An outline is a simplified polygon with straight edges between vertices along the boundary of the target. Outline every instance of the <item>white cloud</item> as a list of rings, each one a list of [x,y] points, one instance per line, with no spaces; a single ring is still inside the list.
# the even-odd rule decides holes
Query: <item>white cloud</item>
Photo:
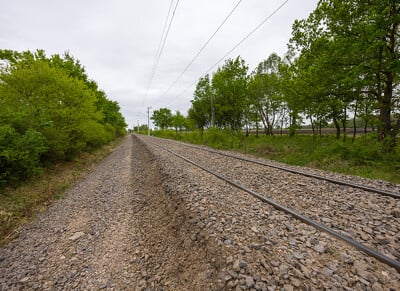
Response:
[[[81,1],[77,0],[64,1],[42,0],[35,1],[18,0],[16,1],[3,1],[0,19],[0,47],[4,49],[23,50],[44,49],[48,54],[61,53],[68,51],[84,65],[90,78],[94,79],[110,98],[119,102],[123,113],[129,125],[136,124],[138,119],[142,123],[147,122],[147,106],[157,109],[163,107],[169,107],[172,111],[179,110],[185,113],[190,106],[191,90],[181,94],[184,89],[196,82],[201,75],[250,31],[282,3],[282,0],[267,1],[263,0],[243,1],[204,51],[166,96],[162,96],[237,2],[225,0],[212,1],[180,0],[152,85],[144,100],[146,90],[170,1],[152,0],[143,1],[131,0],[106,1],[90,0]],[[317,0],[292,0],[246,41],[232,53],[230,57],[242,56],[249,65],[251,70],[271,53],[276,52],[281,55],[286,52],[286,44],[290,37],[292,24],[295,19],[304,18],[315,8]]]

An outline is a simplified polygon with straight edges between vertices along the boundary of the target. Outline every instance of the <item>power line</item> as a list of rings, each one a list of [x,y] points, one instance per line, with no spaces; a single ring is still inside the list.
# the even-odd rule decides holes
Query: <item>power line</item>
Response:
[[[166,95],[169,91],[180,79],[183,75],[189,68],[201,53],[207,46],[213,38],[225,23],[228,19],[233,13],[242,1],[243,0],[239,0],[237,3],[225,18],[218,27],[215,31],[208,39],[205,43],[195,55],[184,69],[180,74],[169,87],[163,94],[164,95]]]
[[[146,89],[145,98],[147,97],[148,91],[151,85],[156,71],[158,66],[159,61],[163,51],[170,29],[177,7],[179,3],[179,0],[176,3],[171,17],[168,25],[167,30],[165,30],[170,14],[172,6],[174,0],[171,0],[169,10],[167,16],[167,18],[164,25],[163,31],[159,45],[159,47],[156,54],[155,60],[153,64],[151,75]]]
[[[216,66],[223,60],[238,47],[246,40],[273,16],[289,2],[289,0],[285,0],[283,3],[270,14],[259,24],[243,38],[231,49],[203,74],[200,76],[204,76],[207,74]],[[184,93],[194,85],[197,83],[195,82],[183,90],[177,97],[181,96]]]
[[[153,73],[155,69],[155,66],[158,54],[159,54],[161,46],[163,42],[164,37],[168,22],[169,16],[170,18],[170,14],[172,7],[172,5],[174,0],[171,0],[169,7],[169,8],[168,12],[167,17],[164,24],[162,33],[159,44],[157,49],[155,58],[153,64],[151,72]]]
[[[157,59],[153,74],[153,78],[155,73],[155,72],[157,68],[160,58],[162,54],[163,49],[166,42],[166,40],[168,36],[173,19],[175,15],[176,10],[179,3],[179,0],[178,0],[174,8],[173,13],[170,20],[167,30],[165,35],[164,40],[161,47],[160,52]]]

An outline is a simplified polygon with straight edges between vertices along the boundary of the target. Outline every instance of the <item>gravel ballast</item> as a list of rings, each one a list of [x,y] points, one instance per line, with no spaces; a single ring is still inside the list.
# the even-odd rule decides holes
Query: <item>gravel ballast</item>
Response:
[[[220,171],[267,193],[283,193],[283,201],[290,203],[289,193],[303,189],[303,197],[292,206],[301,208],[307,214],[328,218],[332,224],[334,218],[339,219],[339,226],[350,225],[355,237],[362,239],[360,229],[373,239],[370,244],[376,246],[376,237],[380,230],[382,250],[396,258],[399,244],[398,217],[393,217],[394,222],[389,225],[387,211],[380,208],[380,197],[346,201],[335,197],[341,193],[337,188],[296,177],[297,186],[291,190],[293,178],[255,167],[252,171],[242,164],[234,164],[217,156],[211,157],[199,150],[191,151],[164,141],[143,136],[127,136],[122,144],[89,174],[70,189],[64,198],[56,202],[33,223],[25,227],[18,238],[0,250],[0,290],[207,290],[291,290],[300,289],[395,290],[399,288],[400,274],[395,270],[337,240],[306,225],[153,145],[150,141],[167,146]],[[309,191],[321,194],[329,190],[334,203],[351,203],[356,212],[345,212],[339,207],[336,215],[323,216],[311,208],[318,208],[321,213],[331,213],[332,208],[324,209],[322,204],[307,204]],[[366,216],[371,203],[378,208]],[[287,182],[283,188],[279,188],[278,178]],[[261,177],[262,170],[268,181]],[[358,191],[348,191],[355,196]],[[360,215],[360,221],[352,220]],[[385,204],[391,208],[392,201]]]

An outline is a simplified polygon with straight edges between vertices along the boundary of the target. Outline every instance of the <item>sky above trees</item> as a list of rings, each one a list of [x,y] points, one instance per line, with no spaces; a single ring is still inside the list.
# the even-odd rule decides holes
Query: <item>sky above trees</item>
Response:
[[[192,0],[179,2],[152,84],[146,97],[146,89],[169,7],[171,1],[121,1],[77,1],[57,2],[48,0],[34,1],[24,0],[20,1],[6,1],[2,6],[0,34],[0,48],[21,51],[43,49],[49,54],[63,53],[67,51],[84,65],[89,77],[95,80],[111,100],[117,101],[126,120],[131,127],[138,122],[147,123],[147,106],[151,106],[155,109],[165,107],[180,111],[185,114],[191,105],[190,101],[198,79],[217,61],[239,41],[284,2],[259,0],[241,2],[230,18],[179,81],[164,95],[166,91],[212,34],[238,1],[198,1]],[[266,59],[273,51],[282,56],[286,51],[294,20],[306,18],[316,6],[317,0],[291,0],[254,34],[227,57],[234,58],[239,55],[245,60],[251,71],[255,68],[260,60]]]

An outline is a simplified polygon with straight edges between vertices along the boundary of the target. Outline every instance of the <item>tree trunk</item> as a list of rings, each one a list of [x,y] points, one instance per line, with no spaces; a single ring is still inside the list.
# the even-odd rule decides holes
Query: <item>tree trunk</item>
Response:
[[[319,128],[319,135],[322,136],[322,120],[319,120],[319,126],[318,124]]]
[[[347,105],[344,109],[344,116],[342,120],[343,130],[343,141],[346,141],[347,135],[346,130],[347,114]]]
[[[259,125],[257,121],[256,123],[256,138],[260,137],[259,136]]]
[[[295,135],[296,130],[296,126],[297,112],[296,112],[293,110],[290,115],[290,132],[289,134],[291,137]]]
[[[368,123],[368,104],[366,104],[365,113],[365,118],[364,131],[365,135],[367,133]]]
[[[359,101],[357,97],[356,101],[354,113],[353,122],[353,132],[352,143],[354,142],[356,135],[356,130],[357,132],[356,125],[356,121],[358,106],[358,101]]]
[[[311,116],[310,119],[310,120],[312,128],[313,136],[316,136],[316,127],[315,123],[312,118]]]
[[[392,74],[388,72],[386,75],[387,79],[385,83],[385,88],[383,96],[381,97],[380,108],[380,129],[379,134],[381,142],[382,141],[391,135],[391,112],[392,90],[392,86],[393,78]]]
[[[340,137],[341,129],[338,121],[334,118],[333,120],[335,125],[336,131],[336,139],[339,139]]]

